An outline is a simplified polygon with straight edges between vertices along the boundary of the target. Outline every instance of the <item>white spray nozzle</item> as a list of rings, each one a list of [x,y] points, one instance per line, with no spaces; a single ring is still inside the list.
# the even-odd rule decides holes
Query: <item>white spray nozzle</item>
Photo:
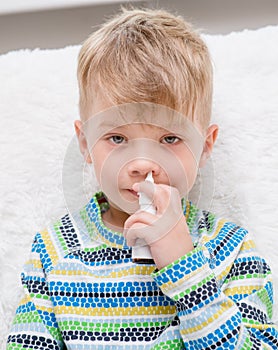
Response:
[[[150,171],[147,175],[145,179],[145,181],[149,181],[153,183],[154,183],[154,180],[152,175],[152,171]]]
[[[136,241],[136,245],[133,247],[132,252],[132,258],[136,261],[140,260],[143,263],[145,259],[147,260],[152,259],[152,256],[149,247],[148,247],[143,239],[137,239]],[[152,214],[156,214],[156,210],[152,203],[152,200],[142,192],[139,192],[139,201],[140,209],[144,211],[148,212]],[[154,183],[153,177],[152,176],[152,172],[149,172],[145,180]]]
[[[139,201],[140,209],[144,211],[148,212],[152,214],[156,214],[156,212],[155,208],[152,203],[152,200],[145,194],[141,192],[139,192]],[[147,178],[146,176],[145,181],[149,181],[153,183],[154,183],[153,177],[152,176],[152,172],[150,172],[147,174]]]

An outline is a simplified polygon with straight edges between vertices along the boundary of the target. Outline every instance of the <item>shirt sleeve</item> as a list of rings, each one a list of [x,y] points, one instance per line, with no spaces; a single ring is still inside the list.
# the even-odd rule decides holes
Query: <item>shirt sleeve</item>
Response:
[[[191,252],[159,271],[154,271],[153,277],[165,295],[169,296],[175,302],[180,325],[180,331],[186,349],[243,349],[278,349],[278,336],[277,327],[271,322],[273,303],[271,272],[269,266],[257,253],[254,247],[254,242],[246,236],[236,254],[225,255],[225,249],[220,253],[218,248],[218,256],[215,262],[209,249],[204,245],[197,247]],[[221,265],[221,273],[216,269]]]
[[[47,284],[46,275],[42,265],[40,257],[42,249],[37,239],[37,235],[32,246],[31,256],[24,266],[23,271],[21,275],[22,285],[24,292],[24,296],[17,308],[9,336],[7,342],[7,350],[32,349],[51,349],[56,350],[65,349],[55,316]]]

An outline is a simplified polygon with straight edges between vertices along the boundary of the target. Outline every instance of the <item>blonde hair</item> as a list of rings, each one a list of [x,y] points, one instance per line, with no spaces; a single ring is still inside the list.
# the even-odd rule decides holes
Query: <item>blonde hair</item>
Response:
[[[78,59],[78,79],[80,96],[79,105],[81,120],[90,117],[90,105],[99,90],[112,105],[133,102],[151,102],[164,105],[184,114],[191,119],[196,118],[202,127],[207,127],[211,116],[212,94],[212,65],[207,47],[196,31],[182,17],[171,14],[165,10],[133,8],[129,9],[122,7],[121,12],[109,19],[83,43]]]

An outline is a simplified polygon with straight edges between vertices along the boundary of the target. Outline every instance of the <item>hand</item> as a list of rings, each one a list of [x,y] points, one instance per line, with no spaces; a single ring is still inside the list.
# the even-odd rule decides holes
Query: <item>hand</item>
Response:
[[[143,239],[150,248],[154,260],[158,269],[160,269],[181,257],[193,249],[193,244],[182,208],[180,194],[176,188],[162,184],[153,184],[147,181],[133,184],[133,190],[137,192],[144,192],[148,197],[152,199],[153,204],[156,208],[156,214],[154,215],[144,211],[139,210],[128,218],[125,222],[124,227],[124,234],[128,245],[133,246],[138,238]]]

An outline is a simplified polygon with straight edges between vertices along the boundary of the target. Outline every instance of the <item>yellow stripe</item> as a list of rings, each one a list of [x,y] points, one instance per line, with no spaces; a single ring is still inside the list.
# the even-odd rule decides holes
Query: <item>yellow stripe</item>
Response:
[[[255,248],[255,244],[253,240],[249,240],[245,242],[244,242],[241,247],[241,251],[247,250],[245,251],[252,249],[250,248]],[[227,267],[223,271],[220,275],[218,275],[217,279],[220,280],[227,276],[229,272],[230,268],[231,270],[232,264],[235,262],[231,262],[233,263],[231,264]]]
[[[31,301],[31,297],[30,299],[29,295],[25,295],[25,297],[24,295],[20,301],[19,306],[25,305],[26,304]]]
[[[36,305],[37,309],[48,312],[49,313],[53,313],[53,308],[46,307],[41,305]]]
[[[241,251],[248,250],[252,249],[250,248],[255,248],[255,242],[252,240],[248,240],[244,242],[243,243],[241,249]]]
[[[199,274],[204,270],[204,266],[201,267],[193,271],[189,274],[184,276],[184,277],[179,279],[179,280],[174,282],[170,280],[162,285],[161,284],[161,289],[163,289],[166,293],[169,289],[170,291],[173,287],[171,286],[175,285],[175,288],[179,287],[179,286],[184,284],[184,282],[193,278],[194,278],[194,276]],[[203,279],[207,278],[205,277],[207,276],[203,276]]]
[[[156,266],[136,266],[126,269],[117,271],[113,271],[109,274],[105,274],[105,278],[118,278],[133,275],[145,275],[149,276],[154,270]],[[91,276],[95,278],[98,278],[103,279],[104,275],[97,275],[92,273],[88,271],[66,270],[54,270],[53,269],[52,274],[59,275],[64,275],[71,276],[80,275]]]
[[[39,269],[42,268],[42,265],[40,260],[38,259],[29,259],[26,263],[26,265],[30,265],[34,266],[34,267]]]
[[[228,300],[228,301],[223,303],[220,305],[220,309],[212,316],[205,321],[193,327],[187,328],[181,330],[181,334],[189,334],[199,331],[208,326],[211,327],[211,324],[216,320],[225,312],[231,307],[233,306],[233,304],[232,300]]]
[[[277,326],[273,324],[272,325],[268,324],[257,324],[245,323],[243,324],[247,327],[258,329],[259,329],[259,330],[272,328],[278,331],[278,326]]]
[[[227,276],[232,266],[232,264],[229,265],[229,266],[225,268],[221,274],[217,276],[218,281],[219,280],[223,280],[222,279]]]
[[[224,292],[225,295],[228,296],[232,296],[236,294],[251,294],[255,291],[257,291],[261,289],[263,287],[259,285],[256,286],[252,285],[250,286],[239,286],[225,289]]]
[[[78,276],[82,275],[85,276],[89,276],[91,275],[95,277],[97,276],[91,274],[91,273],[87,271],[83,271],[73,270],[74,271],[68,270],[55,270],[57,269],[51,271],[52,276],[53,275],[74,276],[78,275]],[[102,278],[104,277],[102,276],[101,276]]]
[[[214,230],[214,234],[211,236],[204,236],[202,240],[203,243],[205,243],[211,240],[217,236],[222,228],[224,223],[226,223],[226,220],[224,219],[220,219],[218,223],[215,232]]]
[[[155,269],[157,267],[153,266],[136,266],[131,268],[119,271],[115,271],[111,272],[108,276],[112,278],[116,278],[131,275],[145,275],[149,276]]]
[[[109,317],[118,316],[141,315],[145,316],[148,315],[157,315],[164,314],[162,315],[169,314],[174,315],[176,312],[176,306],[160,306],[154,307],[150,306],[146,307],[118,307],[112,308],[114,307],[104,308],[105,307],[98,308],[82,307],[62,306],[58,306],[53,308],[56,315],[67,314],[79,315],[96,316],[111,316]]]
[[[56,264],[58,262],[59,258],[57,254],[56,250],[51,239],[50,238],[49,232],[46,230],[42,230],[44,231],[40,231],[42,237],[46,247],[46,249],[53,263],[54,264]]]

